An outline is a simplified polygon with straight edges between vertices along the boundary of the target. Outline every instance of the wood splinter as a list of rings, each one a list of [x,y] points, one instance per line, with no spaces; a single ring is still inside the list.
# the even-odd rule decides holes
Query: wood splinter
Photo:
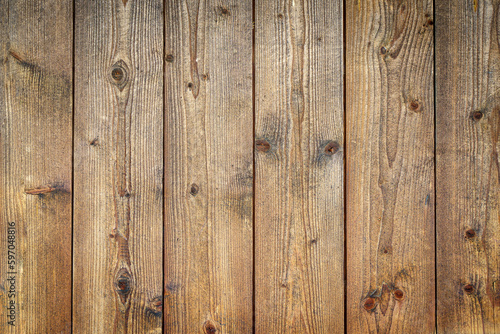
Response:
[[[24,190],[25,194],[30,195],[38,195],[42,194],[49,193],[55,190],[55,188],[49,186],[47,187],[30,189]]]

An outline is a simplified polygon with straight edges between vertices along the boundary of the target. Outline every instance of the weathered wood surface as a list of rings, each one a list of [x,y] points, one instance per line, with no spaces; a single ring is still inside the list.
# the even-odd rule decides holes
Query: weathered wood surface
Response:
[[[255,149],[255,333],[344,333],[344,296],[343,269],[344,265],[343,192],[343,68],[342,1],[320,2],[301,0],[277,2],[257,0],[255,4]]]
[[[252,1],[224,1],[170,0],[166,2],[165,69],[165,322],[165,333],[252,333],[252,288],[253,132],[252,93]]]
[[[71,333],[71,218],[72,96],[72,28],[73,6],[72,1],[2,1],[0,8],[0,241],[0,333]],[[12,313],[7,308],[12,304],[15,308],[14,318],[7,318]]]
[[[439,333],[500,333],[500,208],[499,161],[500,109],[500,88],[499,1],[465,1],[444,0],[436,2],[436,125],[437,201],[436,205],[437,249],[437,325]]]
[[[432,0],[269,1],[265,0],[103,0],[2,0],[0,12],[0,333],[361,333],[500,333],[500,144],[500,0],[435,0],[436,24]],[[15,303],[15,317],[8,319],[10,302]]]
[[[394,1],[376,0],[363,1],[348,0],[346,11],[346,91],[347,181],[346,185],[347,281],[347,332],[352,333],[433,333],[435,328],[434,241],[434,166],[433,35],[433,3],[429,0]]]
[[[137,1],[116,0],[99,1],[77,0],[75,6],[75,105],[74,172],[74,300],[73,325],[74,333],[162,333],[163,257],[163,7],[161,0]]]

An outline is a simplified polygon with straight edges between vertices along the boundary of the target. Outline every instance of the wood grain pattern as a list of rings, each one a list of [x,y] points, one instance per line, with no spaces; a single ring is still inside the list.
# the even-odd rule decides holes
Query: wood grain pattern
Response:
[[[0,11],[0,237],[0,332],[25,334],[34,333],[71,333],[71,212],[72,104],[72,1],[14,0],[1,2]],[[7,308],[15,302],[15,318],[8,318],[12,313]],[[7,234],[9,223],[14,223],[16,233]],[[7,236],[15,236],[15,241]]]
[[[253,127],[252,104],[252,2],[232,0],[225,1],[169,0],[166,4],[165,57],[166,61],[165,86],[166,102],[165,123],[165,333],[252,333],[252,235],[253,179],[252,132]]]
[[[500,92],[499,1],[466,1],[444,0],[436,3],[436,99],[437,207],[437,319],[438,331],[444,333],[500,333],[500,183],[499,137],[500,133]]]
[[[348,0],[346,11],[346,69],[347,199],[346,203],[347,263],[347,329],[349,333],[431,333],[435,331],[434,234],[434,148],[433,124],[434,114],[433,79],[433,1]]]
[[[162,333],[162,309],[163,181],[163,8],[161,0],[137,1],[125,1],[117,0],[97,1],[77,0],[75,8],[75,96],[74,247],[74,333]]]
[[[343,275],[344,258],[343,197],[343,65],[342,2],[297,0],[277,2],[257,0],[255,10],[255,115],[256,119],[255,234],[255,333],[344,333]]]

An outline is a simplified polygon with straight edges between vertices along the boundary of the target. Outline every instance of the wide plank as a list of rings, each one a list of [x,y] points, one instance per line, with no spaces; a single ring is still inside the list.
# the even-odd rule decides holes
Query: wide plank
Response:
[[[347,293],[347,333],[431,333],[435,332],[434,203],[434,120],[433,55],[433,0],[392,1],[388,0],[347,0],[346,17],[346,134],[347,138],[346,161],[347,178],[346,187]]]
[[[75,91],[74,196],[74,284],[73,309],[74,333],[162,333],[163,263],[163,104],[163,6],[161,0],[109,0],[103,1],[77,0],[75,4]]]
[[[436,205],[437,251],[437,324],[439,333],[500,333],[500,167],[499,153],[500,119],[500,92],[499,1],[472,0],[468,1],[450,0],[436,1],[436,178],[437,201]]]
[[[315,1],[305,0],[279,1],[255,0],[255,249],[255,333],[344,333],[344,200],[343,47],[343,1]]]
[[[1,2],[0,11],[0,246],[0,333],[71,333],[71,260],[72,238],[71,211],[72,173],[72,80],[73,2],[65,0],[58,1],[42,0],[12,0]]]
[[[165,333],[252,333],[252,247],[253,175],[252,50],[252,1],[246,0],[207,1],[191,0],[167,0],[165,11],[166,32],[165,37],[165,229]]]

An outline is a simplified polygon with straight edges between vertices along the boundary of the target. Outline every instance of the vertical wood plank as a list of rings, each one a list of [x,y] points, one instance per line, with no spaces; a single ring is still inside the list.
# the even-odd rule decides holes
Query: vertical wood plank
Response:
[[[166,4],[166,20],[165,53],[166,64],[165,85],[166,102],[165,117],[165,200],[165,333],[252,333],[252,244],[253,170],[252,141],[253,125],[252,100],[252,1],[227,0],[223,1],[169,0]]]
[[[500,207],[499,161],[500,109],[500,92],[499,1],[472,0],[468,1],[443,0],[436,3],[436,91],[437,177],[436,181],[437,199],[437,311],[438,331],[444,333],[500,333]]]
[[[343,272],[344,263],[343,160],[344,145],[343,124],[343,14],[342,1],[315,1],[303,0],[279,1],[255,0],[255,115],[256,119],[255,142],[255,309],[256,333],[344,333],[344,295]]]
[[[0,203],[0,333],[71,333],[71,229],[72,85],[72,1],[37,1],[3,1],[0,7]]]
[[[348,0],[346,11],[346,68],[347,206],[347,328],[349,333],[431,333],[435,331],[434,204],[434,136],[433,132],[434,108],[433,83],[433,0],[412,0],[404,1],[372,0],[366,1]]]
[[[75,89],[74,254],[74,333],[162,333],[162,312],[163,178],[163,1],[112,0],[102,1],[77,0],[75,7]]]

